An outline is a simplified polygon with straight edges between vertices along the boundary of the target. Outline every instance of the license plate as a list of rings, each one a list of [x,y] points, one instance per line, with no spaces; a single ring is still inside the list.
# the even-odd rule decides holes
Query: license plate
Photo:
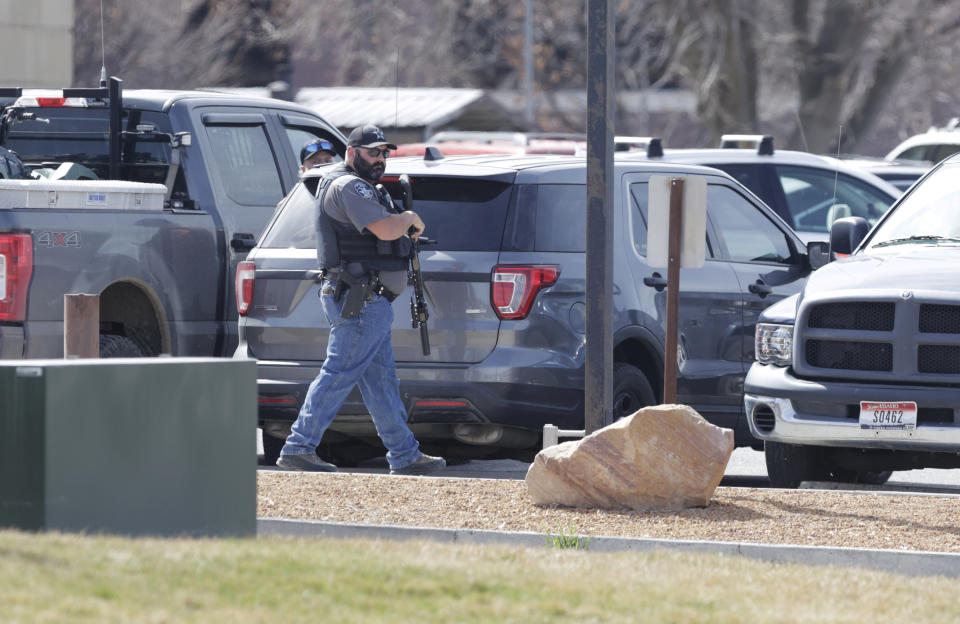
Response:
[[[859,423],[861,429],[874,430],[896,430],[903,431],[916,429],[917,407],[915,402],[880,402],[860,401],[860,408]]]

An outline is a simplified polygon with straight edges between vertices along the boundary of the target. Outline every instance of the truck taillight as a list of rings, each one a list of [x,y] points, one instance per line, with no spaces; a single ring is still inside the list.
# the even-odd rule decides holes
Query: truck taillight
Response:
[[[86,98],[62,97],[62,91],[47,91],[43,92],[38,92],[18,98],[13,105],[13,107],[31,108],[40,107],[88,107],[88,102]]]
[[[29,234],[0,234],[0,321],[21,321],[25,319],[27,295],[33,268],[33,258],[32,239]]]
[[[251,261],[243,261],[238,263],[236,275],[236,279],[235,286],[237,307],[239,315],[246,315],[252,302],[256,264]]]
[[[526,317],[539,291],[554,284],[560,274],[560,267],[553,265],[496,265],[493,270],[491,278],[491,300],[494,310],[502,320],[518,320]]]

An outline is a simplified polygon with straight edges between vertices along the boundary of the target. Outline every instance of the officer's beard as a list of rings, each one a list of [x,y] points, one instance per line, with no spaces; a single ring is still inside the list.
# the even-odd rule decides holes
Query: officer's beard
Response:
[[[385,168],[385,164],[381,162],[376,162],[371,164],[364,160],[358,152],[355,152],[352,167],[359,176],[371,182],[377,182],[383,175]]]

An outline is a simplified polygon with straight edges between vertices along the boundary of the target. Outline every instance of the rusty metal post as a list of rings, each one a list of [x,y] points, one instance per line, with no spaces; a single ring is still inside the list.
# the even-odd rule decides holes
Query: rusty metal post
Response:
[[[678,321],[679,311],[679,282],[682,246],[682,227],[684,179],[675,177],[671,182],[668,245],[666,328],[664,371],[663,404],[676,404],[677,382]]]
[[[585,407],[584,411],[585,431],[589,434],[609,424],[613,417],[612,367],[613,351],[613,220],[615,191],[613,169],[614,83],[614,8],[612,0],[588,0],[587,120],[587,140],[586,175],[587,181],[586,257],[585,380],[584,387]]]
[[[99,358],[99,295],[83,294],[64,294],[64,358]]]

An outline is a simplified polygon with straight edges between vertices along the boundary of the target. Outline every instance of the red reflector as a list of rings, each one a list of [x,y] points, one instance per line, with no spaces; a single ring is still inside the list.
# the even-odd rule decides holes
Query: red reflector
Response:
[[[66,97],[38,97],[36,98],[38,106],[43,107],[62,107],[66,101]]]
[[[468,407],[468,403],[464,401],[441,401],[438,400],[434,401],[416,401],[414,406],[421,407]]]
[[[494,310],[502,320],[517,320],[525,318],[528,314],[539,290],[554,285],[559,275],[561,267],[553,265],[496,265],[491,276],[491,302]]]
[[[258,404],[268,404],[291,405],[296,405],[297,403],[295,399],[291,398],[267,397],[258,397]]]
[[[0,234],[0,321],[21,321],[25,320],[25,314],[28,290],[33,268],[32,237],[28,234]]]
[[[238,263],[235,282],[236,300],[239,315],[245,315],[247,314],[252,301],[255,271],[255,263],[251,261],[243,261]]]

